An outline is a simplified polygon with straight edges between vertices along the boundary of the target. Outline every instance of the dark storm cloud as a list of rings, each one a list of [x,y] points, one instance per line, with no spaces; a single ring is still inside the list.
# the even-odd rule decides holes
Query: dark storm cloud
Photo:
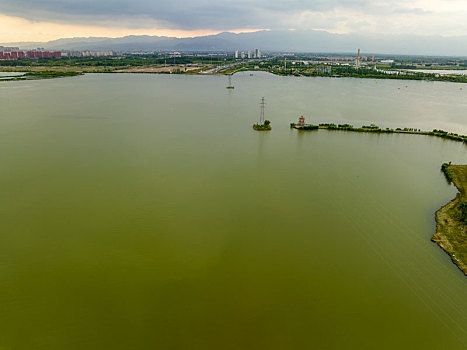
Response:
[[[277,28],[294,16],[305,11],[331,11],[337,7],[357,9],[368,9],[371,4],[371,0],[293,0],[289,1],[267,0],[248,1],[244,0],[199,0],[195,1],[187,0],[168,0],[164,1],[156,0],[0,0],[0,13],[17,16],[31,20],[40,21],[65,22],[78,24],[93,23],[131,23],[133,27],[144,26],[152,20],[171,28],[184,29],[215,29],[222,30],[232,28],[256,28],[260,27]],[[134,20],[139,17],[139,21]]]

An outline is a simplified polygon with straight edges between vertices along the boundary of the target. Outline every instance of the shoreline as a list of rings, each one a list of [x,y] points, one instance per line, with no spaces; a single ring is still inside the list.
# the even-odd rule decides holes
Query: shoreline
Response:
[[[203,76],[210,75],[232,75],[243,72],[264,72],[279,76],[299,77],[310,78],[320,77],[337,79],[342,78],[369,79],[387,80],[424,81],[434,81],[463,84],[467,83],[467,75],[452,76],[448,75],[435,76],[430,73],[418,73],[422,75],[378,74],[373,72],[365,74],[363,72],[324,74],[309,74],[301,72],[286,72],[266,67],[251,66],[243,67],[235,66],[223,67],[212,65],[202,65],[190,66],[188,65],[150,66],[80,66],[52,66],[0,66],[0,72],[37,72],[46,71],[60,73],[73,73],[78,74],[101,73],[156,74],[168,74],[199,75]]]
[[[373,124],[360,127],[361,128],[353,127],[353,125],[347,124],[322,123],[318,125],[307,124],[302,126],[292,122],[289,127],[301,131],[316,131],[320,130],[364,133],[381,134],[403,134],[414,135],[433,136],[454,141],[461,142],[467,145],[467,135],[463,135],[455,133],[451,133],[443,130],[434,129],[433,131],[424,131],[419,129],[409,128],[401,128],[391,129],[389,128],[383,129],[378,126]]]
[[[467,200],[467,165],[455,165],[447,164],[442,167],[448,181],[454,184],[458,191],[455,198],[440,208],[435,214],[435,218],[437,226],[436,233],[432,236],[431,240],[436,243],[450,256],[452,262],[467,276],[467,224],[463,210],[462,205],[466,206]]]
[[[84,73],[73,71],[47,71],[38,71],[16,72],[13,73],[23,73],[25,74],[18,75],[6,76],[3,78],[0,77],[0,82],[19,81],[26,81],[37,80],[52,79],[68,77],[73,77],[83,75]]]

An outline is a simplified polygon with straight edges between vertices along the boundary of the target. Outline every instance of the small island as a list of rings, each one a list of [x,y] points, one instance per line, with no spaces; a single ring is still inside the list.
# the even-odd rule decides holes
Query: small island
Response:
[[[466,193],[467,187],[467,165],[454,165],[450,163],[444,163],[441,169],[444,173],[448,182],[453,183],[459,191],[454,199],[436,212],[436,216],[437,230],[435,234],[432,238],[432,241],[437,243],[451,258],[451,259],[467,276],[467,197]]]
[[[266,131],[271,130],[271,122],[269,120],[265,120],[263,124],[257,123],[253,124],[253,129],[259,131]]]
[[[269,120],[265,120],[264,114],[265,110],[265,101],[264,97],[262,97],[260,105],[260,118],[258,123],[253,124],[253,129],[257,131],[267,131],[271,130],[271,123]]]

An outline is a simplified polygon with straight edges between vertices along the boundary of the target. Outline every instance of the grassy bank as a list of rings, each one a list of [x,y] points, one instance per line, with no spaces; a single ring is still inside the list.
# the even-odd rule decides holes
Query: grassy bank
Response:
[[[445,174],[448,181],[454,183],[459,192],[453,200],[441,208],[436,212],[437,232],[432,238],[432,241],[436,242],[451,258],[454,263],[467,275],[467,197],[466,193],[467,189],[467,165],[459,165],[443,164],[442,170]]]
[[[1,79],[0,81],[15,81],[30,80],[49,79],[67,77],[76,76],[84,73],[72,71],[61,72],[57,71],[29,71],[22,75],[8,77],[5,79]]]

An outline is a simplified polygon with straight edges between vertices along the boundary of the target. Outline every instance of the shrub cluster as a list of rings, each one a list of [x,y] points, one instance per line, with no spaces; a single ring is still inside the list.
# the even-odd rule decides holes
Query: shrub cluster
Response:
[[[461,203],[459,207],[460,207],[461,213],[461,220],[465,222],[467,222],[467,201],[465,201]]]
[[[447,180],[450,182],[452,182],[453,178],[453,176],[450,170],[449,169],[450,164],[451,166],[451,162],[447,163],[443,163],[441,167],[441,169],[445,175]]]

